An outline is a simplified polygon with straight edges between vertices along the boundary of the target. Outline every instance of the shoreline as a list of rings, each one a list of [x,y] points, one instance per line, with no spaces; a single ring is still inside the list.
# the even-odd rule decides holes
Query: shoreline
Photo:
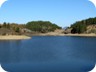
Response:
[[[74,36],[85,37],[96,37],[96,34],[64,34],[64,36]]]
[[[78,36],[81,37],[79,36],[84,37],[96,37],[96,34],[63,34],[51,33],[48,33],[44,34],[38,34],[35,36],[75,36],[73,37]]]
[[[0,40],[20,40],[31,39],[31,37],[23,35],[9,35],[1,36],[0,34]]]
[[[75,36],[82,37],[96,37],[96,34],[62,34],[50,33],[52,34],[49,33],[47,34],[38,34],[34,35],[34,33],[32,36],[72,36],[77,37]],[[31,39],[31,36],[22,35],[6,35],[4,36],[0,35],[0,40],[22,40]]]

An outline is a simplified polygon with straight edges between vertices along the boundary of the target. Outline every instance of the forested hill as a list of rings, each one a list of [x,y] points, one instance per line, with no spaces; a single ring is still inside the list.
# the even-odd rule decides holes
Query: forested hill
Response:
[[[26,25],[26,28],[30,29],[30,30],[43,33],[54,31],[57,29],[61,29],[62,28],[57,25],[48,21],[32,21],[30,23],[29,21]]]
[[[55,31],[56,29],[60,29],[62,28],[57,25],[48,21],[32,21],[30,22],[29,22],[25,24],[9,23],[4,22],[3,24],[0,24],[0,35],[15,35],[20,34],[20,35],[28,33],[32,34],[35,33],[45,33]]]
[[[89,18],[84,20],[78,21],[71,25],[72,31],[71,29],[71,33],[96,33],[96,17],[94,18]]]

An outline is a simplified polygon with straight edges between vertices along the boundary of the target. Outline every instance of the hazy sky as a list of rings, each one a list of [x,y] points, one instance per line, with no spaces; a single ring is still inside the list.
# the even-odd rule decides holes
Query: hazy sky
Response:
[[[35,21],[39,20],[50,21],[59,25],[60,26],[65,27],[63,26],[68,26],[73,23],[79,20],[85,19],[91,17],[96,17],[96,9],[94,5],[90,2],[87,0],[8,0],[8,1],[4,3],[2,7],[0,9],[0,23],[4,22],[8,22],[23,23],[27,23],[29,21]]]

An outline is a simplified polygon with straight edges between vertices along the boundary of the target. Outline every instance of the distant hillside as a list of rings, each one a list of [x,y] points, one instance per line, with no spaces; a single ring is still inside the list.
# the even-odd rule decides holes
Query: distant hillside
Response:
[[[26,24],[26,28],[27,28],[33,31],[43,33],[51,32],[57,30],[55,29],[60,29],[62,28],[57,25],[48,21],[31,21],[33,22],[29,22]]]
[[[89,18],[84,20],[78,21],[71,25],[72,31],[71,29],[71,33],[96,33],[96,17],[94,18]]]
[[[48,21],[32,21],[30,22],[29,22],[25,24],[9,23],[4,22],[3,24],[0,24],[0,35],[18,35],[19,34],[20,35],[25,34],[29,34],[42,33],[52,32],[56,30],[56,29],[60,29],[62,28],[57,25]]]
[[[3,24],[0,24],[0,35],[15,35],[22,34],[22,29],[25,28],[25,25],[23,24],[9,23],[4,22]]]

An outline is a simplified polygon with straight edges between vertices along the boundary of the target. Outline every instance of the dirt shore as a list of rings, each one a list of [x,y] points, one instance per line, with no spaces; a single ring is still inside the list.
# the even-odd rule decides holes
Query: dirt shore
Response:
[[[91,37],[96,37],[96,34],[64,34],[64,36],[80,36]]]
[[[92,37],[96,37],[96,34],[64,34],[60,33],[62,34],[56,33],[55,33],[49,32],[51,33],[40,34],[36,36],[79,36]]]
[[[24,35],[6,35],[4,36],[0,36],[0,40],[21,40],[25,39],[29,39],[32,38]]]
[[[37,34],[36,36],[83,36],[83,37],[96,37],[96,34],[58,34],[58,33],[45,33],[45,34]],[[0,40],[24,40],[24,39],[31,39],[31,37],[28,36],[25,36],[25,35],[5,35],[5,36],[0,36]],[[35,36],[35,35],[34,36]]]

